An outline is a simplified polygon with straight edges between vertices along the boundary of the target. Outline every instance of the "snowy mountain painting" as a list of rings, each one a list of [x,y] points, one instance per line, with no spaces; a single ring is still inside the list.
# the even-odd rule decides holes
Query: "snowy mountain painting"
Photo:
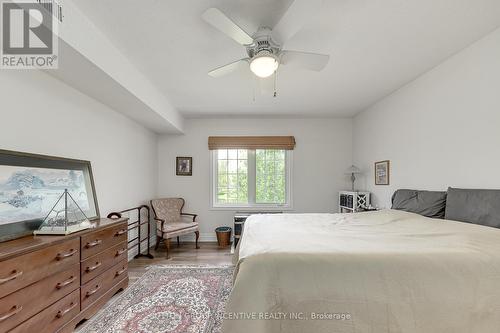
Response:
[[[0,165],[0,225],[5,224],[28,220],[41,219],[46,216],[66,188],[84,212],[89,211],[89,197],[87,193],[83,171],[79,170],[71,170],[40,168],[34,168],[19,166],[14,166]]]

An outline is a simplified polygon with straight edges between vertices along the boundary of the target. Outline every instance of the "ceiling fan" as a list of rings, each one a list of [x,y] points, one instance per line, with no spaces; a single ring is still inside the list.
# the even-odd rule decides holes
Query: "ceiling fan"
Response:
[[[217,8],[209,8],[202,14],[202,18],[207,22],[246,48],[248,57],[230,63],[210,71],[208,75],[212,77],[221,77],[234,71],[243,63],[249,64],[250,69],[257,77],[265,78],[274,74],[280,65],[294,64],[301,68],[320,72],[327,64],[329,60],[329,55],[295,51],[284,50],[283,47],[287,40],[298,32],[311,16],[320,9],[323,0],[295,0],[274,28],[261,27],[251,36],[242,29]]]

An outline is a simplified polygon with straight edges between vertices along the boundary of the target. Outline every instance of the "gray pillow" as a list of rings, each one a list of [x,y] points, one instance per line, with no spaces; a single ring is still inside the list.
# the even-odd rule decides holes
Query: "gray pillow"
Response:
[[[424,191],[403,189],[399,189],[394,194],[392,198],[392,209],[401,210],[419,214],[427,217],[444,219],[445,215],[445,210],[447,193],[439,191]]]
[[[453,188],[449,188],[447,198],[445,219],[466,222],[493,227],[500,228],[500,190],[461,189]]]

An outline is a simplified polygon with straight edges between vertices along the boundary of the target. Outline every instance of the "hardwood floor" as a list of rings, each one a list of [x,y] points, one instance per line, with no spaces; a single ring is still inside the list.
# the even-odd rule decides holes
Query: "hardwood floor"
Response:
[[[170,254],[171,258],[167,260],[166,257],[166,249],[162,243],[156,252],[153,248],[151,251],[155,259],[150,259],[143,257],[130,261],[128,270],[130,283],[130,285],[146,272],[147,267],[151,265],[164,264],[232,264],[232,255],[230,252],[230,246],[224,249],[220,249],[216,242],[207,242],[199,243],[201,249],[195,249],[195,244],[190,242],[185,242],[180,244],[179,248],[174,239],[171,243]]]

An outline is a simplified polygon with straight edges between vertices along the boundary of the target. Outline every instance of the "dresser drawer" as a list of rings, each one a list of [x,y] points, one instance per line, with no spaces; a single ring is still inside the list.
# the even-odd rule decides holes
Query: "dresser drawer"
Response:
[[[115,265],[122,260],[127,259],[127,251],[128,243],[125,241],[106,250],[82,261],[81,266],[81,276],[82,284],[86,283],[111,267]]]
[[[62,298],[80,287],[80,266],[77,264],[72,266],[69,270],[57,273],[0,299],[0,332],[4,332],[16,326]]]
[[[28,332],[47,333],[51,333],[55,332],[77,315],[80,311],[80,290],[77,289],[41,312],[18,326],[8,333],[24,333]]]
[[[116,284],[128,276],[127,273],[127,268],[128,266],[126,258],[120,262],[112,267],[102,274],[94,279],[90,281],[81,287],[81,303],[82,311],[94,302]]]
[[[0,262],[0,298],[57,272],[65,270],[80,261],[80,238],[73,238],[62,243],[47,247],[35,252],[28,253],[11,259]]]
[[[85,259],[102,251],[110,247],[128,240],[127,239],[127,223],[125,222],[103,229],[92,232],[81,237],[81,258]]]

